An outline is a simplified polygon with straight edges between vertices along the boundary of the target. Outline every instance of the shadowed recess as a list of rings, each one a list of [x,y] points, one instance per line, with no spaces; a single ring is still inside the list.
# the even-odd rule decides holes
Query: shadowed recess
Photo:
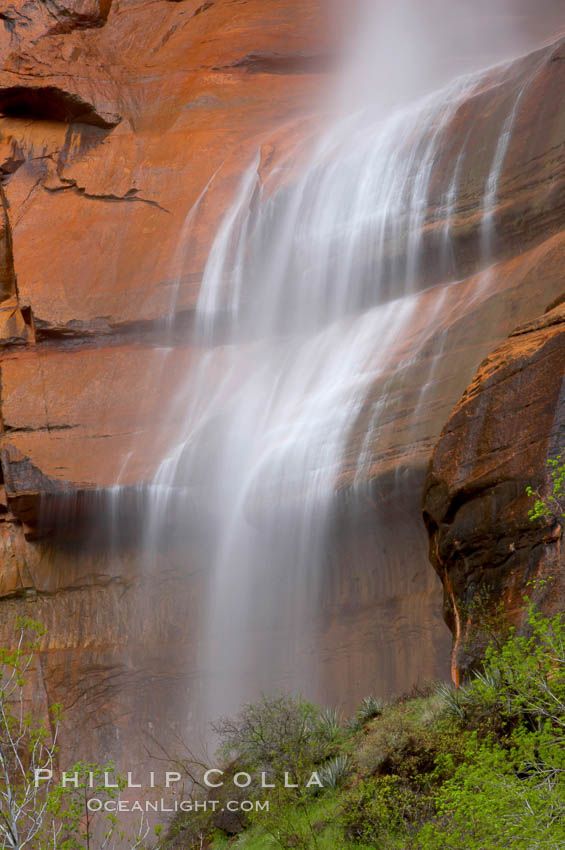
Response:
[[[93,105],[79,97],[54,86],[38,87],[15,86],[0,90],[0,113],[12,117],[48,120],[66,123],[82,123],[104,128],[110,128],[118,124],[121,119],[118,115],[105,114],[101,115]]]

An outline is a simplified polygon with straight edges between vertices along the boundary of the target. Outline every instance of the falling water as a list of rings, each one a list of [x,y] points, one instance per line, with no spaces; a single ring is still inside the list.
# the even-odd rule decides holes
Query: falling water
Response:
[[[481,228],[481,257],[483,265],[487,266],[494,256],[495,248],[494,242],[496,234],[494,216],[498,199],[499,185],[501,176],[522,102],[530,87],[547,59],[543,56],[535,65],[533,71],[526,79],[520,87],[511,110],[505,121],[498,140],[495,153],[487,179],[483,201],[483,212]],[[488,267],[482,281],[484,286],[488,285],[490,275]]]
[[[191,352],[186,375],[170,402],[168,422],[179,423],[151,484],[143,546],[149,561],[172,531],[187,553],[204,537],[205,592],[200,611],[186,612],[199,623],[200,716],[209,719],[234,709],[261,690],[281,688],[319,696],[320,619],[340,514],[369,500],[373,506],[372,465],[380,449],[380,429],[394,421],[393,409],[413,364],[419,364],[421,383],[412,396],[416,421],[434,384],[446,337],[437,320],[457,303],[449,294],[459,285],[453,234],[472,130],[467,124],[463,136],[453,129],[460,109],[489,84],[482,75],[467,74],[441,90],[394,108],[376,102],[336,116],[314,145],[295,151],[301,174],[286,183],[283,171],[264,175],[260,150],[250,152],[249,165],[219,228],[208,257],[190,338]],[[488,288],[495,238],[495,210],[504,166],[529,80],[519,79],[514,99],[500,119],[499,136],[488,156],[477,240],[478,262],[485,272],[476,276],[476,294]],[[221,166],[188,212],[173,262],[170,315],[175,314],[183,263],[189,249],[192,229],[211,182],[222,179]],[[448,172],[437,176],[437,166],[447,142],[459,138]],[[161,349],[160,369],[165,372],[172,346]],[[115,509],[120,499],[120,482],[111,497]]]
[[[234,708],[255,692],[280,687],[316,694],[316,635],[319,600],[324,591],[329,539],[339,499],[339,481],[347,478],[346,498],[354,501],[366,486],[376,428],[386,415],[392,387],[433,333],[435,313],[442,307],[441,295],[423,316],[420,271],[434,165],[458,109],[480,85],[480,78],[469,76],[386,117],[367,109],[333,124],[310,154],[299,181],[270,195],[264,187],[258,154],[249,165],[210,251],[198,302],[195,333],[196,363],[173,401],[174,419],[182,422],[173,447],[159,467],[152,486],[148,546],[155,544],[170,513],[206,528],[214,541],[208,560],[208,582],[203,614],[200,666],[206,675],[204,713],[211,717]],[[448,178],[443,242],[448,243],[464,154],[463,147]],[[370,408],[365,432],[357,442],[352,436],[366,407]],[[449,274],[450,252],[444,246],[437,279]],[[501,146],[509,129],[506,122],[491,173],[500,173]],[[490,177],[485,197],[485,218],[492,213],[486,199],[497,196]],[[417,347],[406,345],[415,324],[421,326]]]

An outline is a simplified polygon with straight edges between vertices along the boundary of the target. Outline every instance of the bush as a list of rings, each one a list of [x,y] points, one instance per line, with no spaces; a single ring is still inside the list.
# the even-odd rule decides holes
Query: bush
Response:
[[[535,734],[522,729],[514,734],[510,748],[492,738],[481,740],[476,732],[469,738],[465,761],[456,771],[455,776],[442,785],[437,796],[438,819],[423,827],[415,845],[423,850],[443,850],[447,847],[457,850],[483,850],[487,848],[511,847],[517,850],[556,850],[565,846],[565,757],[562,746],[556,746],[555,738],[548,729]]]
[[[41,640],[46,633],[42,625],[28,618],[17,618],[11,648],[0,647],[0,850],[54,850],[83,850],[92,846],[96,837],[99,850],[109,850],[118,840],[121,847],[143,850],[150,832],[146,818],[142,817],[137,824],[135,834],[127,838],[115,813],[90,812],[88,803],[94,797],[116,801],[126,781],[115,772],[111,762],[103,766],[79,762],[67,770],[76,776],[76,785],[65,786],[56,779],[59,729],[63,717],[60,705],[51,706],[46,717],[36,716],[30,709],[28,689],[36,664]],[[105,774],[113,774],[114,787],[106,787]]]
[[[361,775],[397,775],[416,784],[420,788],[436,781],[437,759],[445,752],[452,752],[459,761],[462,756],[461,729],[449,719],[441,716],[437,717],[434,725],[422,722],[422,714],[425,718],[427,706],[431,700],[388,706],[379,720],[371,729],[357,755],[356,761]]]
[[[551,471],[552,484],[551,492],[544,497],[539,490],[535,490],[531,487],[526,488],[527,495],[535,499],[533,508],[529,512],[530,521],[543,520],[556,520],[563,524],[565,519],[565,467],[564,452],[553,458],[548,460],[547,464]]]
[[[513,721],[518,717],[532,725],[546,720],[565,732],[565,617],[560,614],[548,620],[530,604],[527,613],[527,634],[518,636],[514,633],[501,649],[490,647],[485,655],[485,672],[483,676],[475,676],[471,686],[477,700],[486,703],[496,701],[503,716]]]
[[[507,724],[507,713],[499,689],[496,674],[475,672],[470,682],[457,688],[449,684],[440,685],[438,689],[438,695],[441,699],[443,715],[453,721],[459,724],[461,729],[491,731],[502,734]],[[479,687],[481,681],[485,686],[482,691]]]
[[[312,765],[321,763],[327,756],[336,736],[335,726],[320,709],[302,698],[285,695],[270,697],[264,695],[256,702],[247,704],[234,719],[222,718],[211,726],[220,739],[219,755],[229,761],[237,761],[239,766],[276,772],[287,771],[295,779]]]
[[[464,687],[457,688],[453,685],[449,683],[441,683],[436,690],[441,702],[444,714],[460,722],[464,722],[467,716],[467,711],[469,702],[467,689]]]
[[[528,635],[513,635],[501,648],[490,646],[485,658],[484,672],[475,675],[467,690],[468,705],[473,707],[472,720],[484,716],[495,706],[497,719],[492,732],[485,733],[484,723],[466,735],[465,760],[444,783],[437,794],[438,819],[422,828],[417,846],[427,850],[449,847],[455,850],[477,850],[510,846],[519,850],[563,848],[565,844],[565,749],[562,744],[565,728],[565,621],[562,614],[547,620],[529,604],[527,611]]]
[[[430,795],[418,793],[404,780],[398,776],[386,776],[376,778],[361,780],[357,786],[344,797],[342,820],[346,838],[353,841],[374,843],[380,848],[399,846],[400,841],[402,845],[413,833],[418,824],[433,814],[433,805]]]

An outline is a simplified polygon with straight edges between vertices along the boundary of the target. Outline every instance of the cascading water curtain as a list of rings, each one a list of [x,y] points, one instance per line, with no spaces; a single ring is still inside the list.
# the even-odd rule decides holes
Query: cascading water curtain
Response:
[[[507,75],[506,65],[485,75],[466,74],[438,91],[396,108],[367,92],[353,114],[337,114],[305,156],[300,178],[268,195],[263,188],[259,155],[251,154],[249,167],[220,226],[205,268],[191,340],[195,348],[189,373],[171,403],[171,421],[181,423],[150,487],[146,549],[154,552],[176,516],[177,534],[186,534],[187,548],[197,532],[206,535],[205,598],[200,615],[201,715],[208,719],[232,710],[261,690],[287,689],[320,696],[319,663],[325,647],[320,636],[320,612],[327,604],[335,531],[344,502],[349,512],[371,496],[373,458],[379,450],[378,433],[390,414],[408,370],[419,362],[420,385],[414,404],[414,419],[430,391],[443,341],[435,320],[450,310],[450,286],[458,286],[451,232],[466,166],[468,133],[461,136],[448,173],[438,174],[438,165],[462,106]],[[487,287],[493,246],[498,185],[524,94],[534,77],[516,80],[514,97],[504,117],[485,180],[478,240],[482,254],[475,286],[476,297]],[[384,570],[372,591],[376,598],[395,582]],[[191,209],[179,248],[180,257],[197,210]],[[432,231],[436,243],[434,263],[430,264],[429,243]],[[411,89],[403,77],[403,97]],[[382,512],[383,539],[387,520]]]

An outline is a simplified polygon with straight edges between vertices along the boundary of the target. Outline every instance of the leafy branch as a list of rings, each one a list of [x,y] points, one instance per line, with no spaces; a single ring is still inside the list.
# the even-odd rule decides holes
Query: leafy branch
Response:
[[[554,519],[562,523],[565,518],[565,462],[563,453],[547,461],[547,465],[551,470],[552,485],[550,494],[544,497],[539,490],[528,486],[525,491],[530,498],[535,498],[534,506],[529,510],[529,517],[532,522],[541,519]]]

